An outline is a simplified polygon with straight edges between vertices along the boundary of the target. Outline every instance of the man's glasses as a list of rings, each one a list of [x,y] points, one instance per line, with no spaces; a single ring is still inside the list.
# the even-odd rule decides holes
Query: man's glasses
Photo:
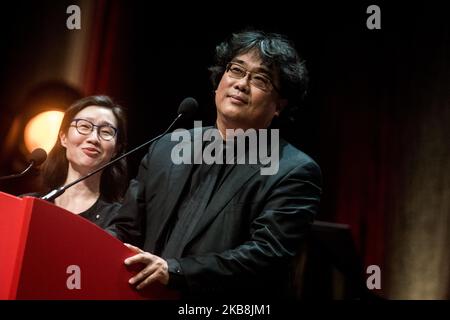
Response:
[[[266,92],[271,91],[272,88],[279,92],[277,88],[273,83],[272,79],[265,75],[261,73],[254,72],[248,71],[243,65],[233,62],[227,63],[226,71],[230,77],[237,79],[242,79],[249,73],[249,82],[256,87]]]
[[[74,119],[71,121],[76,123],[70,127],[75,127],[78,132],[79,133],[83,135],[88,135],[92,133],[95,127],[96,129],[97,127],[97,133],[100,138],[106,141],[108,141],[114,138],[117,133],[117,129],[116,128],[112,126],[107,124],[103,125],[96,125],[89,121],[85,119]]]

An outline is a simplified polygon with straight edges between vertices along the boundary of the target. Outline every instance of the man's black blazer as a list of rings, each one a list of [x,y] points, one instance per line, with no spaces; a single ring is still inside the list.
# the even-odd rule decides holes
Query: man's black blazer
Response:
[[[279,171],[274,175],[260,175],[261,164],[240,164],[235,166],[216,192],[188,240],[177,245],[182,247],[182,255],[168,260],[171,271],[177,273],[169,284],[184,291],[188,297],[248,296],[277,297],[289,281],[288,267],[291,258],[295,256],[318,210],[321,191],[321,174],[319,166],[308,156],[280,138],[279,149]],[[171,140],[169,134],[151,145],[148,152],[141,162],[137,177],[131,181],[124,202],[109,231],[123,241],[139,246],[144,250],[159,255],[159,247],[164,230],[176,208],[177,202],[190,175],[193,165],[189,164],[175,165],[171,159],[172,148],[180,142]],[[177,282],[175,278],[183,280]]]

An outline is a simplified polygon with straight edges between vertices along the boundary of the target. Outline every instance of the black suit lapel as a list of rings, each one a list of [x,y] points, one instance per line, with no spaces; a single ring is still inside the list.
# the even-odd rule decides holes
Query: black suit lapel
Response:
[[[165,197],[164,202],[156,206],[155,211],[158,211],[159,209],[165,213],[161,215],[161,219],[158,223],[158,227],[155,239],[159,242],[165,228],[170,219],[173,215],[181,195],[186,184],[190,177],[193,166],[192,164],[182,164],[176,165],[172,163],[171,165],[169,181],[167,187],[162,186],[160,190],[166,190],[171,194],[167,197]]]
[[[184,246],[188,245],[191,241],[207,227],[229,202],[245,185],[249,179],[259,172],[261,165],[234,165],[234,167],[229,174],[229,175],[211,198],[210,204],[200,219],[191,236]],[[237,170],[237,166],[242,167]]]
[[[187,182],[188,182],[194,167],[193,160],[196,156],[193,141],[192,139],[189,143],[191,150],[191,160],[189,164],[175,164],[171,161],[168,180],[168,185],[161,185],[161,190],[166,190],[170,194],[165,197],[160,197],[160,203],[156,204],[156,212],[159,208],[163,213],[159,222],[158,220],[158,228],[155,234],[156,243],[160,243],[162,234],[164,236],[164,231],[167,225],[171,220],[177,205],[181,197]],[[173,147],[171,143],[166,151],[170,153]],[[206,128],[202,128],[202,136],[204,131]],[[203,150],[197,150],[201,152]]]

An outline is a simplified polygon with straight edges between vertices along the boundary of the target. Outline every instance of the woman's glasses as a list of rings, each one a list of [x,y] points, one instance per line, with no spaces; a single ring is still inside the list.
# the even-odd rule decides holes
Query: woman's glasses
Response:
[[[91,121],[84,119],[74,119],[71,121],[76,123],[70,127],[75,127],[78,132],[79,133],[83,135],[88,135],[92,133],[95,127],[96,129],[97,127],[97,133],[100,138],[106,141],[108,141],[114,138],[117,133],[117,129],[114,127],[108,124],[100,125],[96,125],[91,122]]]

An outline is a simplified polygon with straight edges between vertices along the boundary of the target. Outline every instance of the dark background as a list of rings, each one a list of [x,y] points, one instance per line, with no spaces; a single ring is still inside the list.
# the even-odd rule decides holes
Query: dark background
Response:
[[[450,20],[444,6],[431,2],[350,2],[256,1],[193,3],[130,1],[100,1],[95,1],[93,17],[87,31],[91,36],[83,78],[76,89],[83,95],[103,93],[112,96],[128,109],[130,149],[163,132],[175,116],[179,104],[187,95],[196,98],[201,106],[195,118],[208,125],[214,122],[213,88],[209,81],[208,68],[212,62],[215,46],[235,31],[250,27],[287,34],[305,60],[311,77],[308,95],[294,123],[283,125],[282,132],[286,139],[315,159],[322,168],[324,180],[323,202],[318,219],[348,224],[364,265],[377,264],[384,270],[383,287],[378,293],[387,297],[418,297],[426,282],[436,284],[423,291],[426,298],[448,298],[450,278],[448,273],[449,215],[449,198],[450,48]],[[64,45],[71,32],[65,28],[67,5],[78,3],[83,10],[83,1],[14,1],[3,11],[0,26],[1,47],[0,56],[0,143],[5,139],[0,156],[0,175],[19,171],[25,166],[26,158],[20,135],[7,141],[14,117],[25,119],[30,105],[48,94],[66,101],[71,99],[73,93],[52,84],[45,91],[39,91],[43,83],[65,80],[55,76],[62,67],[56,58],[72,54]],[[34,191],[31,177],[0,184],[0,190],[15,194]],[[381,9],[381,30],[367,30],[367,6],[377,4]],[[416,271],[424,269],[430,253],[424,243],[437,243],[432,254],[436,258],[434,273],[425,273],[423,281],[416,280]],[[144,150],[129,157],[130,178],[136,174]],[[411,276],[400,274],[411,265]],[[414,281],[416,287],[403,285]]]

